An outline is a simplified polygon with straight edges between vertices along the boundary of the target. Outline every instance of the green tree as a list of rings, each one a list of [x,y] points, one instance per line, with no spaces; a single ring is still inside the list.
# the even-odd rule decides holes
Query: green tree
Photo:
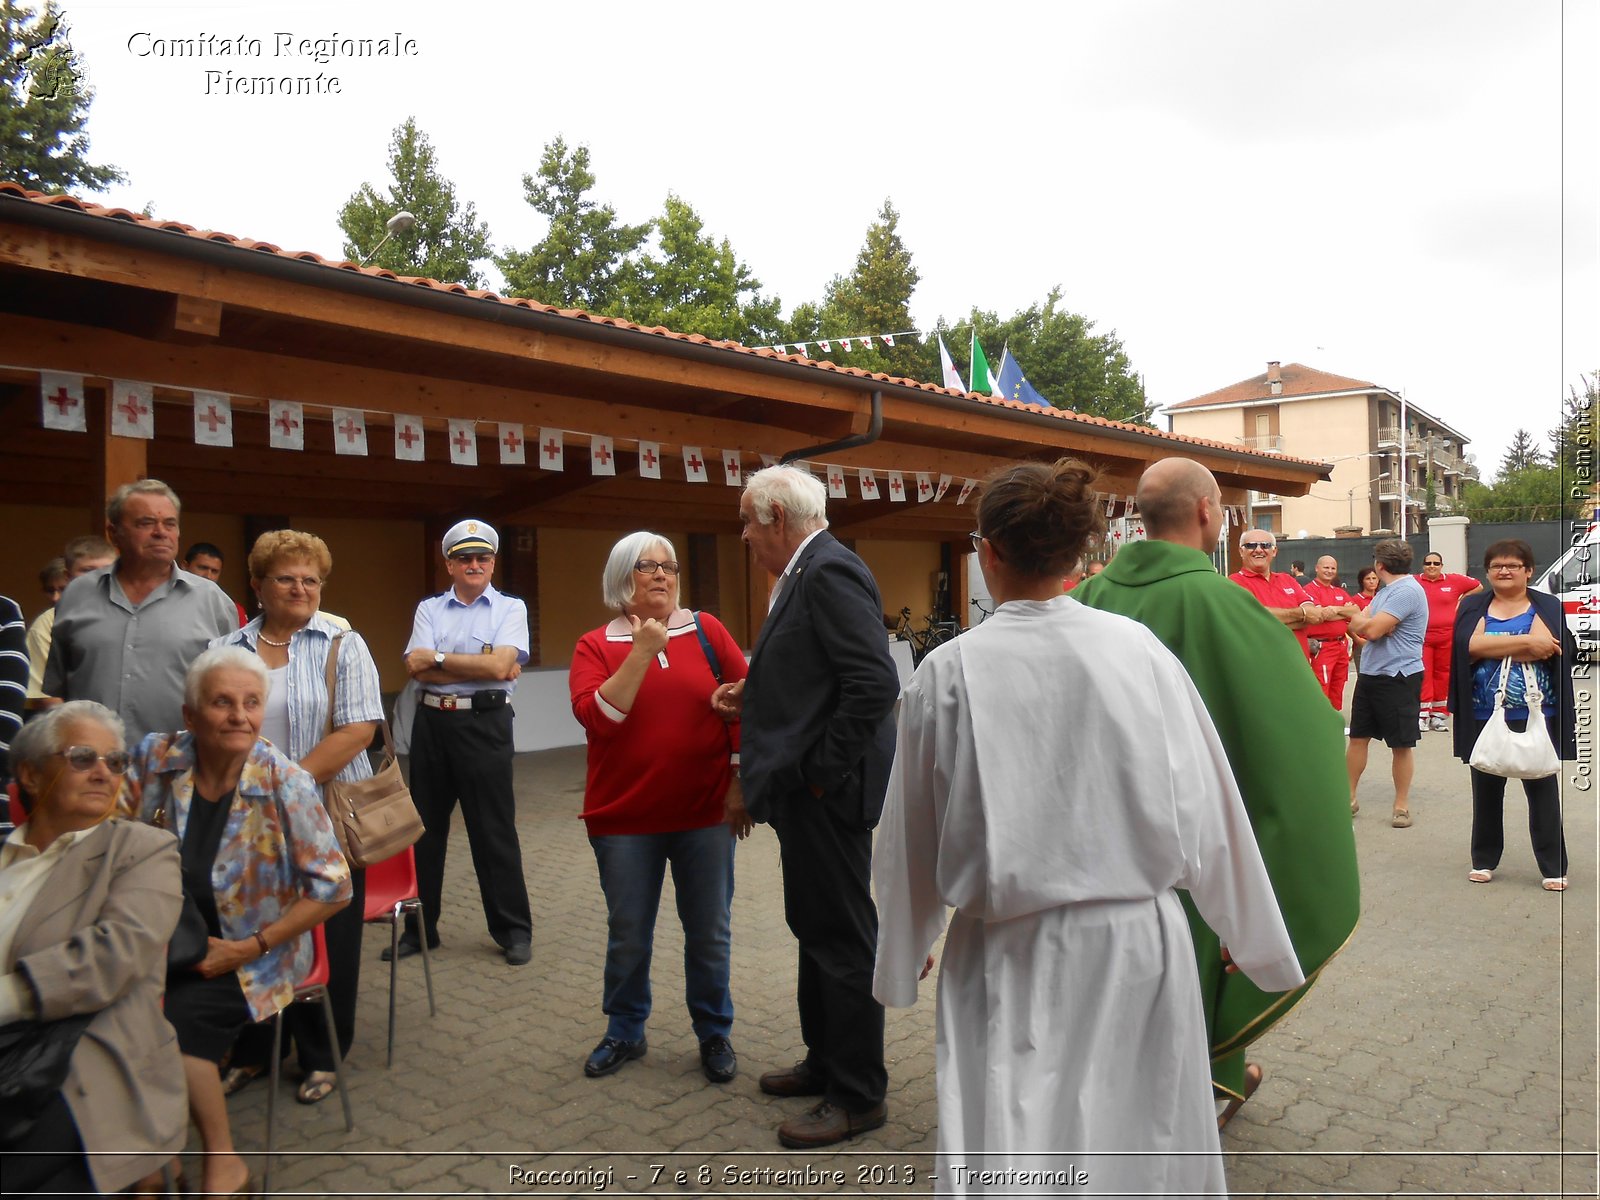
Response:
[[[669,193],[661,216],[652,223],[656,245],[640,254],[633,269],[623,273],[621,315],[644,326],[663,326],[674,331],[754,344],[776,340],[782,328],[778,299],[760,294],[760,282],[736,256],[728,239],[717,241],[704,233],[703,221],[687,202]]]
[[[1531,467],[1545,465],[1544,457],[1538,445],[1526,429],[1518,428],[1514,433],[1512,442],[1501,464],[1499,477],[1503,478]]]
[[[621,315],[629,289],[636,286],[638,265],[634,257],[647,238],[652,224],[627,225],[617,222],[615,209],[589,198],[595,182],[587,146],[570,147],[559,136],[545,146],[536,175],[523,175],[524,198],[549,223],[544,237],[527,251],[511,250],[496,259],[506,279],[508,294],[560,307],[582,308],[598,314]]]
[[[921,277],[898,230],[899,215],[887,197],[869,227],[850,276],[836,276],[828,285],[819,314],[819,326],[810,336],[836,337],[903,333],[916,328],[910,313],[911,298]],[[855,368],[915,379],[925,378],[925,356],[914,338],[899,338],[891,348],[876,336],[864,350],[854,348],[839,358]]]
[[[460,204],[453,185],[439,173],[435,151],[426,135],[417,129],[414,118],[409,118],[393,132],[388,163],[393,180],[384,199],[371,183],[363,183],[342,208],[337,222],[345,235],[344,255],[357,263],[377,249],[372,265],[403,273],[482,288],[485,279],[473,263],[491,257],[487,224],[478,220],[473,203]],[[411,229],[396,233],[382,246],[388,219],[401,210],[410,212],[417,220]]]
[[[1569,386],[1569,393],[1563,402],[1561,423],[1547,434],[1552,449],[1551,456],[1570,486],[1592,486],[1600,475],[1597,471],[1597,461],[1600,457],[1600,370],[1587,376],[1580,376],[1580,384]]]
[[[1502,522],[1577,519],[1581,505],[1563,487],[1559,469],[1548,465],[1531,465],[1508,471],[1503,470],[1492,486],[1475,481],[1466,481],[1463,486],[1462,501],[1456,511],[1476,522]]]
[[[68,26],[52,0],[39,12],[10,0],[0,0],[0,179],[10,179],[41,191],[84,190],[98,192],[127,178],[117,167],[89,163],[89,139],[84,130],[94,93],[84,82],[82,60],[70,43]]]

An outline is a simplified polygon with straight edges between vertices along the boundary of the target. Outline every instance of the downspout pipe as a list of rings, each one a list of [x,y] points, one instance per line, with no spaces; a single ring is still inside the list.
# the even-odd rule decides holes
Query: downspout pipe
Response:
[[[781,457],[779,465],[788,465],[798,460],[818,457],[867,445],[878,440],[882,432],[882,389],[872,389],[870,400],[870,417],[868,429],[863,433],[819,445],[792,450]]]

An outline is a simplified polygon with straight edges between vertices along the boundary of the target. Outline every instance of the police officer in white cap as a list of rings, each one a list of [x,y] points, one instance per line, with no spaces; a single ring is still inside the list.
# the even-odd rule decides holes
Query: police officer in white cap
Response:
[[[466,519],[449,528],[441,543],[452,588],[419,603],[405,657],[408,672],[423,688],[411,739],[411,791],[426,829],[414,851],[428,948],[437,947],[443,875],[451,818],[459,798],[489,931],[511,966],[530,962],[531,916],[514,817],[511,690],[529,653],[529,623],[524,601],[497,591],[490,582],[500,537],[486,522]],[[414,925],[399,944],[402,958],[421,951]]]

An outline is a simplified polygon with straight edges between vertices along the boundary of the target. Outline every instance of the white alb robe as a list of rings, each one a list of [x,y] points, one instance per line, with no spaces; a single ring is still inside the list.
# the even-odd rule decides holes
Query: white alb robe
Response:
[[[1205,1026],[1187,921],[1173,888],[1184,888],[1248,977],[1268,991],[1293,988],[1304,981],[1219,739],[1195,689],[1177,660],[1143,625],[1062,598],[1007,602],[986,622],[930,653],[903,692],[897,752],[872,863],[880,925],[873,993],[887,1006],[913,1005],[919,973],[953,906],[938,982],[939,1193],[958,1195],[1224,1194],[1225,1189],[1210,1081]],[[1019,1172],[1038,1169],[1088,1175],[1056,1185]]]

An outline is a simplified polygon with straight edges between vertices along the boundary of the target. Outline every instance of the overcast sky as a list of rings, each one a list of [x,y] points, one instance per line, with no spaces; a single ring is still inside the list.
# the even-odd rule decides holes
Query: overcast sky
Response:
[[[1008,314],[1061,285],[1066,305],[1119,334],[1156,403],[1174,403],[1262,372],[1266,360],[1296,361],[1392,387],[1465,434],[1487,477],[1519,424],[1543,437],[1568,386],[1600,365],[1600,179],[1594,147],[1600,144],[1600,0],[1102,0],[1053,4],[642,4],[179,4],[62,0],[97,93],[90,121],[93,158],[125,169],[131,182],[101,198],[174,220],[338,257],[337,210],[364,180],[384,188],[389,135],[409,115],[434,142],[444,172],[487,221],[496,249],[530,246],[543,232],[520,187],[555,134],[591,147],[598,194],[630,222],[654,216],[669,190],[683,196],[786,305],[819,298],[830,276],[847,271],[883,198],[892,198],[921,278],[912,313],[923,326],[977,307]],[[413,57],[315,61],[273,54],[277,35],[415,39]],[[341,93],[285,98],[207,93],[207,70],[247,75],[337,75]],[[261,57],[174,57],[138,51],[207,34],[261,39]]]

